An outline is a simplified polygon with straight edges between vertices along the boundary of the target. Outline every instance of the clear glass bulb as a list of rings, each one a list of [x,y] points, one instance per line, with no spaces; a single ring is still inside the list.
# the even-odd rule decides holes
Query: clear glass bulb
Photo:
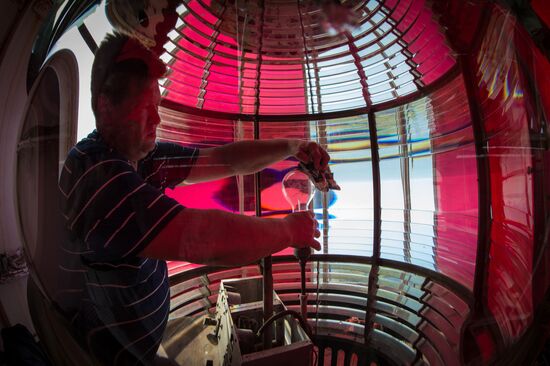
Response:
[[[299,170],[292,170],[284,176],[282,183],[282,190],[285,198],[291,207],[292,212],[307,211],[315,192],[315,187],[307,175]]]

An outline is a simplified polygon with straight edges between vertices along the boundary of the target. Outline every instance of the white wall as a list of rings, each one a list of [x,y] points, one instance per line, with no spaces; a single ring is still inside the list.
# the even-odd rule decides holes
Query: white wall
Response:
[[[27,68],[30,56],[31,48],[41,24],[44,11],[51,3],[43,0],[27,1],[4,0],[0,14],[0,23],[5,28],[0,28],[0,35],[3,47],[0,56],[0,124],[0,205],[0,252],[12,252],[22,246],[22,239],[17,223],[16,188],[16,149],[27,96],[26,84]],[[26,295],[26,276],[0,285],[0,304],[7,319],[3,320],[0,327],[21,323],[34,333],[27,306]]]

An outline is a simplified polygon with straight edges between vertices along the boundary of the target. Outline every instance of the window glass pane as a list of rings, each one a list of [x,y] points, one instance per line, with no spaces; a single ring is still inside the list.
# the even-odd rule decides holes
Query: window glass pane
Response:
[[[333,192],[334,199],[329,208],[329,232],[328,253],[361,255],[368,256],[372,255],[372,221],[373,217],[372,174],[370,145],[367,115],[350,118],[339,119],[326,122],[328,146],[332,159],[331,167],[335,178],[342,190]]]

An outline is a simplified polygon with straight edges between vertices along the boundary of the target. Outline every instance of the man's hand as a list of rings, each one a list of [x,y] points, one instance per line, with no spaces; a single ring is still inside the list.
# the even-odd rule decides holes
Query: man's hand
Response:
[[[309,211],[291,213],[283,219],[286,221],[291,237],[291,242],[290,246],[297,248],[307,247],[311,247],[317,250],[321,249],[320,243],[313,238],[320,238],[320,232],[318,229],[318,223],[315,219],[313,213]]]
[[[301,161],[307,164],[312,162],[316,170],[325,171],[328,165],[330,158],[329,154],[318,144],[316,142],[310,141],[292,140],[291,147],[292,151],[292,155]]]

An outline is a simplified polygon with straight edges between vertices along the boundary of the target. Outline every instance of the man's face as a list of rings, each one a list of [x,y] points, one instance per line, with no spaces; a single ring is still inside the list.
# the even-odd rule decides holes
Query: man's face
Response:
[[[155,146],[156,132],[156,128],[160,121],[158,113],[158,108],[160,101],[160,93],[158,84],[156,80],[148,81],[141,92],[130,93],[133,97],[129,97],[118,106],[110,105],[107,109],[109,115],[104,116],[104,120],[108,122],[110,133],[109,144],[131,161],[137,161],[143,159]],[[137,84],[131,87],[137,89]]]

